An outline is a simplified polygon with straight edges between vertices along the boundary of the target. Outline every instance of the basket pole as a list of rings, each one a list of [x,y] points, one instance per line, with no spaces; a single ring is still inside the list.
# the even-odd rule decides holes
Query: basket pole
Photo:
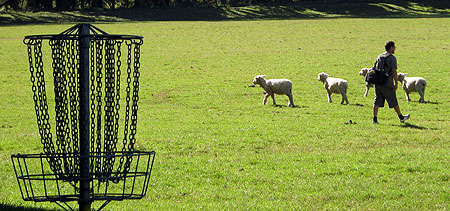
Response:
[[[79,95],[80,99],[79,125],[80,137],[80,190],[79,211],[91,211],[90,190],[90,179],[89,181],[90,175],[90,161],[89,157],[90,153],[90,143],[89,139],[90,135],[89,126],[90,125],[89,118],[90,113],[89,102],[89,56],[90,40],[89,36],[90,32],[89,26],[86,24],[81,24],[79,27],[80,38],[79,47],[80,51],[79,60],[80,67],[79,71],[80,91]]]

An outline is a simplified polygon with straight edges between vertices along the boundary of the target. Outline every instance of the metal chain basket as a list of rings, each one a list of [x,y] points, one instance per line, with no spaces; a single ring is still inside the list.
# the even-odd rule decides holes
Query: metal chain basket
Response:
[[[127,35],[111,35],[90,24],[78,24],[57,35],[44,35],[26,36],[24,42],[27,47],[33,95],[38,129],[43,149],[41,154],[11,155],[19,186],[24,200],[38,202],[47,201],[54,202],[65,209],[72,209],[67,202],[78,201],[80,210],[90,210],[92,202],[96,200],[106,200],[99,210],[113,200],[140,199],[146,195],[155,155],[155,151],[149,152],[137,151],[135,147],[136,139],[139,83],[140,49],[143,41],[141,36]],[[47,39],[51,53],[52,80],[46,80],[44,64],[47,60],[42,42]],[[53,92],[46,91],[53,86]]]

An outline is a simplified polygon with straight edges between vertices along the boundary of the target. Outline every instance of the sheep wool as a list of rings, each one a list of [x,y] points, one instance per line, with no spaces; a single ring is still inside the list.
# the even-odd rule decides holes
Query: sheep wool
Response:
[[[344,104],[344,100],[348,105],[349,103],[347,96],[348,82],[345,80],[340,78],[336,78],[330,77],[325,73],[323,72],[318,74],[318,80],[323,82],[325,88],[327,92],[328,98],[328,102],[331,103],[332,101],[331,97],[332,93],[342,94],[342,99],[341,104]]]
[[[359,73],[359,75],[364,77],[365,79],[365,77],[370,70],[372,68],[362,68]],[[366,91],[365,92],[364,97],[367,97],[370,87],[374,87],[374,85],[369,83],[365,82]]]
[[[424,98],[425,90],[427,83],[425,79],[421,77],[406,77],[407,73],[398,73],[397,76],[398,76],[398,80],[402,83],[402,88],[404,89],[406,96],[407,101],[411,101],[409,94],[412,92],[418,92],[420,96],[419,102],[423,103],[425,102]]]
[[[258,75],[254,77],[253,83],[259,85],[264,89],[266,93],[263,99],[263,105],[265,105],[269,96],[271,96],[271,97],[273,101],[273,105],[276,105],[274,94],[282,95],[286,95],[289,97],[289,101],[288,106],[292,106],[293,107],[295,106],[293,101],[292,88],[292,83],[290,80],[286,79],[273,79],[267,80],[265,79],[265,75]]]

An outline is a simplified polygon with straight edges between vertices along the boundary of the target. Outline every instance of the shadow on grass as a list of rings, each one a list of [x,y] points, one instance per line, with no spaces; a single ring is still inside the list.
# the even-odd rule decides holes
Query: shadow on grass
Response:
[[[411,103],[426,104],[436,104],[434,105],[442,104],[442,103],[435,101],[429,101],[421,102],[418,100],[412,100],[407,103]]]
[[[404,128],[409,128],[421,130],[436,130],[436,128],[430,128],[419,126],[409,123],[404,123],[400,125],[394,125],[396,126]]]
[[[291,3],[263,4],[254,6],[236,7],[181,7],[173,9],[149,8],[84,10],[58,12],[0,12],[0,25],[11,24],[87,22],[110,22],[133,21],[211,21],[234,20],[277,19],[306,19],[329,18],[405,18],[450,17],[450,1],[426,0],[416,0],[390,1],[388,0],[384,2],[375,2],[329,3],[303,2]]]
[[[309,108],[306,106],[301,106],[303,105],[299,106],[298,105],[291,107],[286,105],[282,105],[276,104],[278,105],[272,105],[272,106],[280,108],[294,108],[292,109],[297,108]]]
[[[364,107],[364,105],[362,104],[357,103],[355,104],[348,104],[351,106]]]
[[[50,209],[34,208],[26,207],[16,206],[12,205],[0,204],[0,210],[3,211],[56,211],[59,209]]]
[[[442,104],[440,102],[426,101],[425,100],[424,104]],[[418,100],[417,102],[419,102]]]

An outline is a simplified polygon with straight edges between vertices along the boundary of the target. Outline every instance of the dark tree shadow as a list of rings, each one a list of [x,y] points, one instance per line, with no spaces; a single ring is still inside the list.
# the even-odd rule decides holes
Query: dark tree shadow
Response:
[[[158,8],[109,9],[97,10],[88,10],[66,11],[57,13],[45,12],[30,13],[10,12],[0,12],[0,25],[43,23],[88,22],[152,21],[211,21],[234,20],[275,19],[306,19],[329,18],[411,18],[415,17],[422,18],[450,17],[450,1],[426,0],[404,0],[394,1],[394,0],[362,2],[348,1],[325,2],[321,0],[312,0],[307,2],[303,1],[294,2],[290,1],[281,1],[244,7],[183,7],[166,9]]]

